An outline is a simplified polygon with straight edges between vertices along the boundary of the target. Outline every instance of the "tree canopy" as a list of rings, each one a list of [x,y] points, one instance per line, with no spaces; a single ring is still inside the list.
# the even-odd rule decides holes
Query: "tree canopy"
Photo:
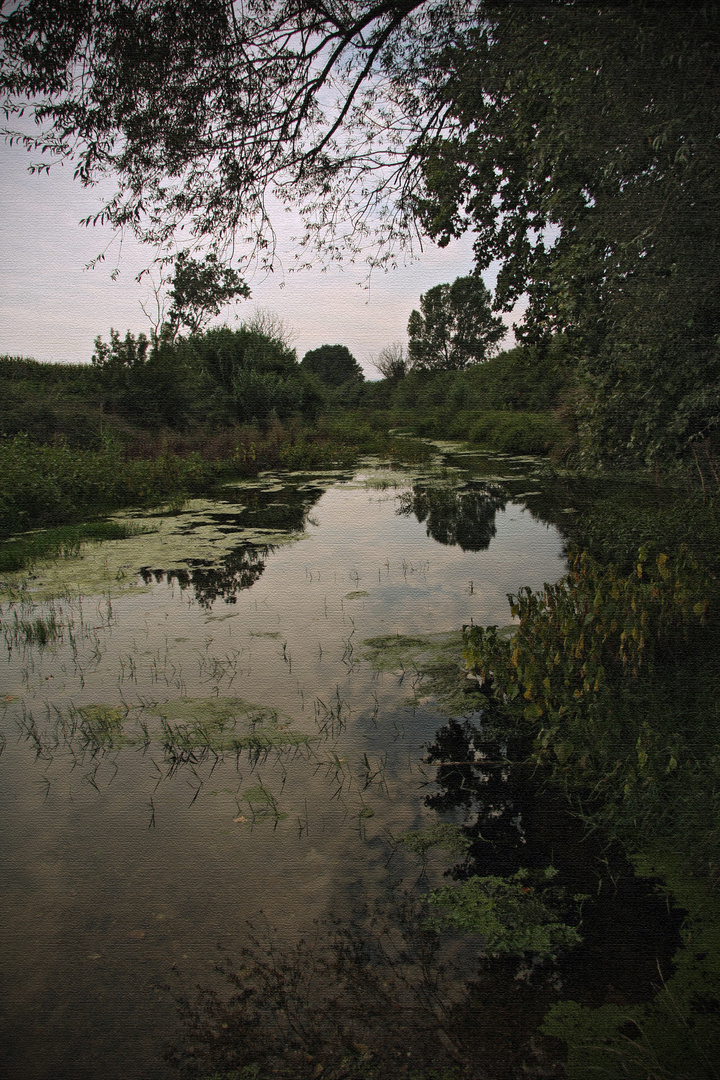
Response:
[[[492,314],[490,293],[479,276],[458,277],[452,284],[439,284],[420,297],[421,313],[414,309],[408,321],[408,354],[414,368],[420,370],[462,370],[487,358],[491,349],[505,335],[505,326],[500,318]]]
[[[301,362],[301,366],[304,370],[316,375],[320,380],[328,385],[337,387],[349,382],[360,382],[364,380],[364,374],[359,364],[345,345],[330,345],[326,344],[307,352]]]
[[[562,332],[585,381],[582,415],[587,456],[624,463],[639,458],[649,463],[677,455],[708,436],[720,423],[720,293],[720,246],[716,243],[720,211],[720,25],[717,4],[633,3],[598,6],[582,4],[506,5],[490,25],[478,25],[444,53],[444,95],[450,106],[448,134],[427,145],[424,163],[425,190],[417,205],[426,229],[442,243],[471,227],[479,268],[500,261],[496,302],[507,308],[525,292],[529,298],[524,337],[539,341]]]
[[[234,299],[250,297],[250,289],[233,268],[219,264],[216,254],[210,253],[204,261],[195,260],[185,251],[181,251],[176,260],[169,294],[172,304],[167,315],[174,335],[181,326],[193,334],[199,333],[213,317],[218,315],[224,306]]]
[[[300,205],[321,243],[339,232],[348,237],[380,207],[395,206],[387,227],[391,235],[407,214],[394,197],[418,165],[409,161],[404,135],[437,125],[435,113],[425,118],[418,101],[434,67],[429,58],[457,21],[468,18],[476,6],[468,0],[207,0],[81,0],[60,4],[52,0],[20,0],[2,14],[2,63],[0,91],[13,133],[29,147],[71,159],[83,184],[107,174],[117,179],[117,191],[97,217],[133,231],[150,243],[163,244],[180,234],[209,242],[220,251],[247,239],[261,258],[272,259],[272,232],[267,210],[269,195]],[[359,190],[353,182],[360,175],[369,180]]]

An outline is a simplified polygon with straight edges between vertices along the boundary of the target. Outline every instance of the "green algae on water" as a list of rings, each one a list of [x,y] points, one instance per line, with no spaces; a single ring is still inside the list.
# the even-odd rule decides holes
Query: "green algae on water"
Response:
[[[271,708],[249,702],[239,698],[212,697],[204,698],[179,698],[145,707],[145,714],[161,718],[163,741],[167,740],[182,750],[206,748],[215,752],[237,752],[243,750],[263,750],[309,744],[310,737],[290,729],[291,720]]]

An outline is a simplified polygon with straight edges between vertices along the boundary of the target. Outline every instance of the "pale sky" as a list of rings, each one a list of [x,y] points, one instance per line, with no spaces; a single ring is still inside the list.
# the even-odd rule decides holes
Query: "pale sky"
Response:
[[[31,356],[39,361],[90,362],[96,335],[108,339],[110,329],[149,333],[150,325],[140,306],[154,303],[148,282],[136,283],[135,274],[152,263],[154,251],[126,238],[121,251],[109,228],[80,226],[79,220],[100,208],[100,196],[73,179],[71,165],[54,164],[49,174],[28,174],[28,164],[39,157],[0,142],[0,354]],[[273,311],[292,328],[292,342],[301,360],[306,351],[324,344],[346,344],[371,378],[378,378],[370,359],[395,340],[405,344],[408,317],[413,308],[419,308],[420,295],[436,285],[469,273],[473,267],[472,236],[468,235],[443,250],[427,242],[418,259],[387,272],[374,272],[368,286],[366,266],[359,264],[292,273],[295,250],[287,217],[281,217],[276,225],[281,259],[275,274],[248,276],[252,296],[225,311],[217,321],[233,326],[250,317],[258,307]],[[84,267],[106,248],[106,260],[90,270]],[[492,290],[495,277],[489,273],[484,279]]]

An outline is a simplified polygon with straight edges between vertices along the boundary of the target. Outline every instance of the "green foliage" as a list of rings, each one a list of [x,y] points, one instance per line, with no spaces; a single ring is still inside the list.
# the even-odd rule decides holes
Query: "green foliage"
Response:
[[[654,677],[661,666],[671,664],[679,642],[688,639],[691,629],[705,626],[709,614],[712,583],[689,554],[682,551],[672,560],[663,552],[652,558],[647,548],[639,550],[635,572],[622,576],[612,566],[603,568],[583,554],[572,556],[570,574],[555,585],[546,585],[540,594],[525,589],[511,599],[511,613],[521,621],[511,643],[500,640],[494,628],[466,627],[464,655],[467,664],[485,679],[492,677],[497,691],[515,698],[522,692],[525,720],[544,722],[538,738],[543,749],[552,745],[567,716],[592,705],[604,691],[626,677],[637,678],[642,672]]]
[[[561,336],[556,336],[543,348],[536,346],[518,346],[488,359],[481,365],[473,368],[467,375],[473,392],[473,397],[481,407],[491,410],[508,409],[535,412],[546,412],[558,406],[574,380],[572,366],[568,364],[565,354],[566,344]]]
[[[385,422],[390,426],[407,425],[417,434],[433,438],[453,438],[476,442],[485,447],[512,454],[549,454],[560,459],[571,453],[576,443],[571,412],[561,404],[572,393],[573,377],[562,361],[564,343],[555,340],[545,351],[532,347],[519,347],[461,371],[414,370],[399,381],[385,380],[387,409]]]
[[[221,420],[247,423],[257,420],[266,422],[273,417],[284,419],[297,414],[308,420],[314,419],[322,401],[322,390],[298,365],[295,353],[281,337],[246,324],[234,331],[227,327],[215,328],[180,343],[179,352],[189,366],[198,373],[209,399],[207,407]]]
[[[383,422],[378,430],[364,414],[349,412],[344,413],[334,412],[321,417],[318,423],[318,432],[340,443],[349,443],[365,453],[372,453],[389,460],[411,464],[429,460],[433,452],[432,447],[418,440],[403,435],[387,433]]]
[[[576,927],[568,924],[560,918],[559,907],[564,901],[550,883],[557,872],[549,866],[544,872],[532,872],[522,869],[510,877],[473,876],[461,883],[431,891],[427,898],[430,906],[439,912],[428,919],[428,927],[439,930],[451,928],[465,934],[477,933],[483,936],[489,954],[521,956],[531,954],[547,959],[556,957],[559,951],[579,944],[582,939]]]
[[[612,563],[623,573],[630,573],[636,563],[638,550],[641,546],[666,551],[676,551],[685,544],[695,560],[715,578],[720,574],[720,505],[717,500],[703,498],[699,492],[689,492],[677,482],[663,487],[648,484],[637,478],[614,483],[610,491],[604,485],[597,488],[586,510],[573,518],[570,533],[573,546],[586,551],[603,564]]]
[[[466,627],[464,655],[467,665],[491,688],[502,714],[533,737],[535,760],[546,763],[576,801],[580,812],[596,827],[602,823],[632,847],[662,838],[673,850],[684,851],[697,873],[715,872],[720,863],[720,808],[716,794],[720,773],[717,692],[720,680],[713,628],[718,595],[715,581],[683,548],[672,558],[640,549],[634,569],[625,575],[612,566],[603,568],[584,555],[573,557],[569,576],[536,594],[526,589],[510,601],[520,626],[509,642],[493,628]]]
[[[670,971],[659,971],[656,993],[650,1002],[632,1006],[606,1005],[593,1009],[568,1000],[552,1007],[542,1027],[546,1033],[563,1040],[568,1048],[566,1070],[569,1080],[582,1080],[590,1074],[613,1080],[631,1076],[661,1080],[718,1080],[717,1048],[720,1031],[720,913],[715,885],[688,873],[685,858],[671,855],[656,845],[637,861],[643,874],[664,880],[664,888],[687,913],[682,932],[683,942]]]
[[[306,433],[301,433],[297,438],[285,444],[280,453],[280,459],[283,466],[295,470],[307,468],[312,469],[328,465],[350,465],[356,460],[359,452],[357,445],[348,444],[334,440],[309,439]]]
[[[570,441],[571,437],[564,425],[553,417],[546,414],[501,411],[481,413],[478,419],[473,423],[469,433],[470,441],[503,453],[523,455],[544,455],[554,450],[560,457]]]
[[[446,850],[455,858],[462,858],[466,855],[472,844],[460,826],[438,821],[425,830],[414,830],[401,834],[395,838],[395,842],[424,859],[432,848],[440,848]]]
[[[479,276],[458,277],[452,284],[442,284],[431,289],[420,298],[421,312],[412,311],[408,324],[408,358],[416,369],[442,370],[462,370],[484,360],[494,345],[504,336],[505,328],[500,318],[493,315],[490,307],[491,295]]]
[[[74,446],[99,446],[102,438],[102,410],[103,392],[98,371],[89,364],[67,364],[41,363],[25,358],[0,356],[0,434],[12,436],[25,432],[40,442],[50,442],[56,436],[64,437]]]
[[[323,345],[318,348],[308,351],[303,358],[301,365],[304,370],[315,375],[325,384],[332,387],[339,387],[346,383],[351,382],[355,383],[364,381],[364,374],[361,367],[352,355],[347,347],[342,345]]]
[[[195,453],[183,458],[173,455],[162,455],[154,459],[123,460],[116,449],[109,448],[96,452],[73,449],[64,444],[38,445],[24,435],[0,441],[0,519],[2,532],[6,535],[33,527],[60,523],[109,510],[119,506],[156,500],[180,492],[203,491],[215,471]]]
[[[218,315],[224,306],[235,299],[250,297],[249,287],[231,267],[220,264],[215,253],[210,253],[202,262],[194,259],[184,250],[176,258],[169,296],[173,304],[168,312],[173,338],[178,328],[185,328],[192,334],[198,334],[210,319]]]
[[[497,299],[508,307],[525,292],[530,298],[524,333],[537,341],[552,331],[565,334],[569,352],[584,378],[581,435],[585,461],[621,464],[650,463],[690,455],[692,444],[714,431],[720,420],[717,276],[717,251],[708,258],[706,237],[716,229],[718,213],[714,178],[718,170],[717,81],[708,92],[707,73],[718,69],[717,11],[713,5],[697,4],[688,12],[676,5],[641,2],[601,9],[578,3],[545,5],[495,5],[440,61],[447,78],[438,94],[457,127],[448,139],[428,140],[420,151],[427,190],[418,207],[428,231],[442,242],[472,226],[479,269],[500,260]]]
[[[162,337],[151,344],[143,333],[135,337],[129,330],[122,341],[118,332],[111,329],[109,343],[104,343],[101,337],[96,338],[92,364],[97,370],[105,395],[105,405],[110,412],[116,412],[127,420],[149,428],[168,427],[181,427],[190,417],[192,400],[197,391],[193,386],[192,373],[170,341]]]

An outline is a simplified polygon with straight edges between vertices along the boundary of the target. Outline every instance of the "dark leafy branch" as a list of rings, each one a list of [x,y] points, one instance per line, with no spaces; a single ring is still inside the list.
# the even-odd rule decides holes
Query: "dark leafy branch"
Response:
[[[219,250],[245,239],[270,258],[272,232],[266,205],[269,193],[297,201],[327,239],[337,218],[359,224],[401,191],[409,157],[399,124],[405,123],[394,99],[409,92],[397,79],[417,50],[426,51],[423,34],[440,10],[446,27],[469,17],[477,6],[460,0],[391,0],[324,4],[295,0],[274,3],[252,0],[241,5],[219,0],[186,0],[182,2],[85,0],[63,6],[44,0],[26,0],[2,16],[2,88],[9,135],[32,149],[75,161],[77,176],[85,185],[108,173],[117,179],[117,190],[95,218],[132,231],[156,245],[167,244],[180,229]],[[370,188],[340,181],[340,176],[370,175]],[[343,209],[333,217],[332,203]],[[410,96],[423,96],[419,85]]]

